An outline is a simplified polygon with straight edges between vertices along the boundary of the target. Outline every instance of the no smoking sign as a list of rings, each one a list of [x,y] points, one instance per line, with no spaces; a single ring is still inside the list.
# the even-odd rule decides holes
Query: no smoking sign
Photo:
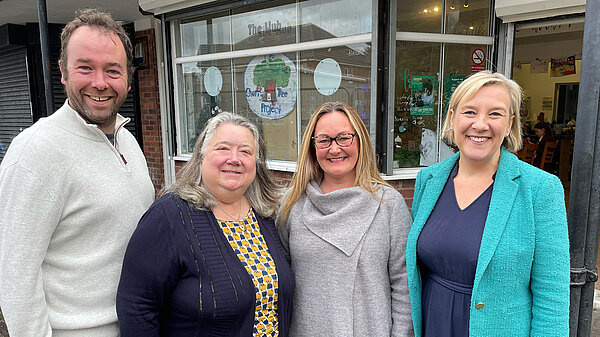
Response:
[[[483,50],[478,48],[479,49],[475,49],[472,53],[472,60],[475,65],[479,65],[483,63],[485,60],[485,54]]]
[[[476,72],[480,71],[485,70],[485,66],[483,64],[485,60],[485,54],[483,50],[479,48],[476,49],[472,51],[472,60],[473,64],[471,66],[471,72]]]

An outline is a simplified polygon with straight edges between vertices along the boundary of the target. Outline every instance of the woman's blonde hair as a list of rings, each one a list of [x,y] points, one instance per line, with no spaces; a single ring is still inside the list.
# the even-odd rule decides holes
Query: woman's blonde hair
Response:
[[[382,178],[378,170],[375,160],[375,155],[368,131],[357,112],[349,105],[343,102],[327,102],[318,107],[309,120],[307,127],[303,135],[300,153],[297,165],[297,169],[292,178],[291,186],[283,203],[279,217],[282,223],[286,220],[292,207],[303,193],[305,192],[307,184],[312,180],[317,180],[322,178],[323,172],[317,161],[315,147],[311,137],[314,136],[314,130],[319,119],[324,115],[335,111],[343,113],[347,116],[357,135],[359,153],[355,168],[356,172],[354,184],[361,187],[366,191],[373,195],[381,185],[389,186]]]
[[[161,192],[161,195],[167,193],[174,193],[198,209],[209,210],[217,205],[217,201],[203,183],[201,172],[202,159],[208,144],[214,135],[218,127],[223,124],[230,124],[245,127],[252,133],[257,151],[256,158],[256,176],[244,194],[255,212],[264,217],[270,217],[274,218],[278,209],[281,195],[281,188],[276,184],[271,171],[267,168],[266,159],[266,148],[261,138],[257,127],[246,118],[229,112],[222,112],[209,120],[197,139],[191,159],[182,168],[175,183]]]
[[[460,104],[472,98],[481,87],[495,85],[500,86],[506,89],[510,97],[509,116],[513,118],[511,128],[509,134],[504,139],[503,144],[508,151],[515,152],[520,150],[522,146],[521,123],[520,108],[522,100],[522,88],[514,81],[499,73],[493,73],[489,71],[482,71],[472,75],[464,80],[456,89],[452,95],[449,104],[448,111],[445,118],[442,130],[442,139],[451,145],[455,145],[455,140],[454,133],[451,126],[452,112],[456,111]]]

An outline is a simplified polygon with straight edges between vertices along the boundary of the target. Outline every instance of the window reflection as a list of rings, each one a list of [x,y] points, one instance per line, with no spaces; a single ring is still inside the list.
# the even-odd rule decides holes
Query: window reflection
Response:
[[[431,33],[442,33],[442,11],[443,1],[440,0],[436,1],[427,0],[425,1],[397,1],[397,16],[396,31],[422,32]]]
[[[343,101],[353,106],[366,124],[369,129],[370,112],[371,78],[371,43],[364,43],[345,46],[301,52],[300,72],[302,99],[302,132],[303,132],[313,112],[322,104],[328,101]],[[330,95],[326,95],[332,87],[323,89],[324,74],[320,73],[319,69],[323,66],[324,62],[336,62],[339,66],[339,82],[339,88]]]
[[[446,33],[451,34],[486,36],[488,35],[488,28],[490,6],[490,2],[487,0],[447,0],[446,13]]]
[[[397,16],[396,31],[455,34],[466,35],[488,36],[488,27],[490,7],[489,0],[435,0],[433,1],[398,1],[397,6]],[[445,28],[442,30],[442,22],[445,22]]]
[[[371,1],[341,0],[311,0],[311,1],[300,1],[300,15],[302,28],[300,32],[300,42],[311,41],[334,37],[340,37],[368,33],[372,31],[372,6]]]
[[[183,154],[192,152],[198,134],[202,129],[209,118],[222,111],[233,111],[233,99],[231,90],[232,86],[231,81],[231,72],[229,69],[229,60],[220,60],[222,61],[199,62],[181,64],[178,68],[179,75],[178,88],[180,94],[178,95],[179,113],[179,129],[181,144],[181,151]]]
[[[229,19],[226,12],[219,15],[213,15],[209,17],[197,18],[189,20],[183,20],[177,27],[180,37],[178,44],[177,52],[178,56],[186,56],[201,55],[219,52],[226,52],[231,50],[230,32],[229,25]]]
[[[297,13],[294,1],[276,1],[275,4],[270,4],[267,9],[265,4],[245,6],[237,10],[232,11],[231,21],[234,50],[240,50],[296,43],[296,37]]]

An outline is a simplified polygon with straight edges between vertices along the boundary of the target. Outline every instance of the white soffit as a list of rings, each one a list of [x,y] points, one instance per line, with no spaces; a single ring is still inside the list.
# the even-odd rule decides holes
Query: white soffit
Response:
[[[216,0],[139,0],[139,6],[145,11],[150,12],[154,14],[161,14],[183,9],[194,6],[212,2],[216,2]]]
[[[531,20],[570,14],[585,13],[586,0],[496,0],[495,4],[496,16],[503,20],[505,23],[510,22]]]

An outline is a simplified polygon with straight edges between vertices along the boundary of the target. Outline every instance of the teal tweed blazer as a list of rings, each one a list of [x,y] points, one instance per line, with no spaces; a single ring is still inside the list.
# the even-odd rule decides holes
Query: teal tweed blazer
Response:
[[[489,209],[480,247],[470,307],[469,336],[562,336],[568,336],[570,275],[569,242],[563,188],[557,177],[525,163],[502,147]],[[420,337],[422,324],[421,303],[421,280],[416,253],[417,239],[436,203],[455,163],[459,157],[458,153],[448,159],[421,170],[417,177],[411,214],[413,218],[413,224],[407,240],[406,263],[413,322],[416,337]]]

